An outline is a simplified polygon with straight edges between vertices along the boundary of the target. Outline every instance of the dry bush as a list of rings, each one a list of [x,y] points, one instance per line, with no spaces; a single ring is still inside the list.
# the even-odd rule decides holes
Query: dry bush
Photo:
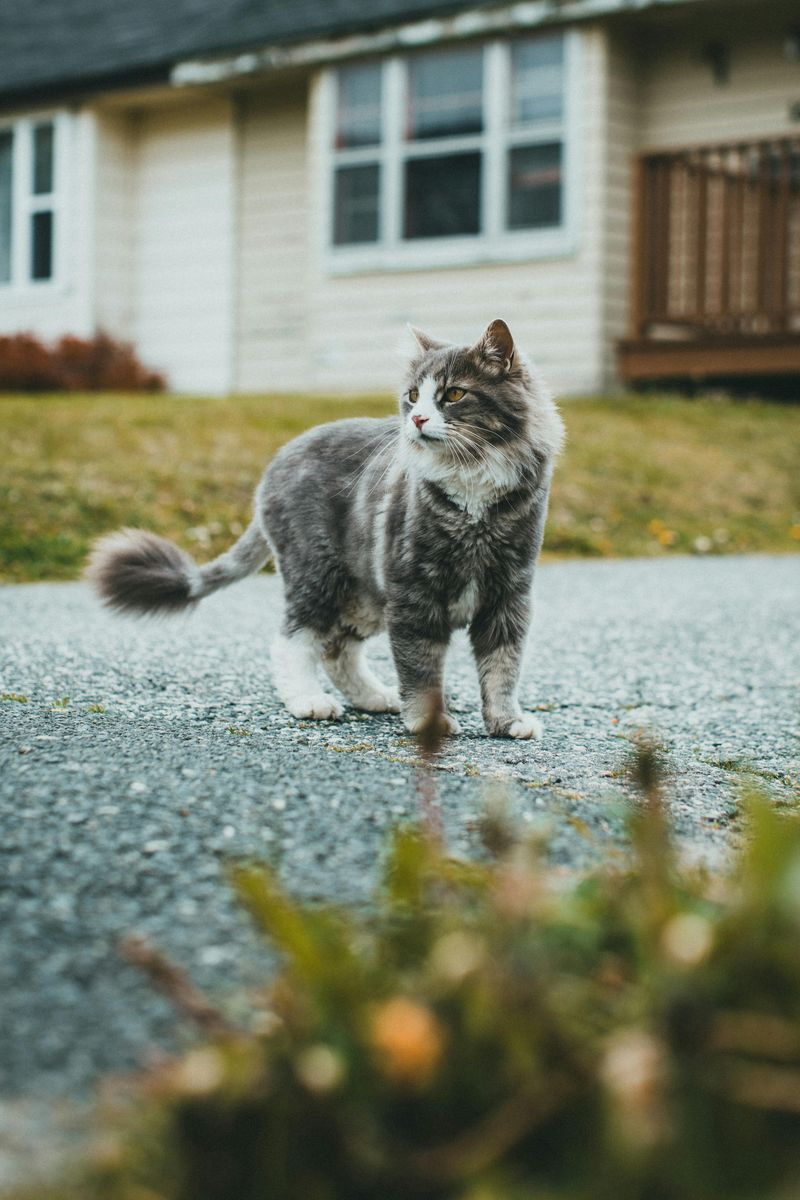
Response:
[[[164,376],[144,366],[138,359],[132,346],[100,331],[88,340],[67,334],[49,346],[32,334],[24,332],[0,337],[0,391],[12,392],[163,391],[166,385]]]

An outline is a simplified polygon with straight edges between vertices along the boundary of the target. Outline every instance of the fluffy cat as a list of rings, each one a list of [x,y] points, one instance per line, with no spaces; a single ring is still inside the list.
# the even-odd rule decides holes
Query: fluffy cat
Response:
[[[530,617],[533,574],[543,535],[553,463],[562,442],[563,426],[552,399],[501,320],[494,320],[473,347],[448,345],[412,329],[420,349],[409,365],[397,418],[341,420],[311,429],[282,448],[268,466],[255,495],[255,518],[232,549],[202,568],[173,544],[148,532],[126,529],[98,541],[88,572],[103,601],[119,611],[167,614],[187,608],[209,593],[257,571],[272,555],[283,579],[286,615],[271,652],[275,685],[285,706],[297,718],[336,719],[343,705],[320,684],[319,667],[353,706],[369,712],[401,712],[407,729],[417,733],[433,715],[443,733],[457,733],[459,725],[446,710],[443,689],[443,662],[452,630],[467,626],[478,670],[486,729],[493,737],[539,737],[540,721],[520,709],[517,688]],[[387,627],[400,685],[399,694],[374,676],[364,658],[364,640]]]

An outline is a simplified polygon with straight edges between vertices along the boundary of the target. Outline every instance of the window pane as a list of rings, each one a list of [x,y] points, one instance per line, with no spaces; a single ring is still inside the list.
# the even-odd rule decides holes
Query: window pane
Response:
[[[39,195],[53,192],[54,131],[52,121],[36,126],[33,132],[33,193]]]
[[[404,235],[406,239],[476,234],[480,231],[481,153],[469,153],[408,160],[405,165],[404,196]]]
[[[562,143],[552,143],[529,147],[518,147],[511,150],[509,157],[509,193],[508,226],[511,230],[555,226],[561,224],[562,194]]]
[[[11,131],[1,131],[0,136],[0,282],[9,282],[11,277],[11,239],[12,217],[12,167],[13,135]]]
[[[381,116],[381,66],[369,64],[346,68],[338,72],[338,99],[336,144],[337,148],[345,148],[379,144],[381,138],[380,120]]]
[[[469,49],[440,54],[427,54],[411,59],[409,63],[409,92],[406,140],[451,136],[481,132],[483,127],[482,98],[483,49]]]
[[[511,105],[512,123],[516,125],[530,122],[560,120],[563,114],[563,69],[564,43],[561,37],[515,43],[512,48],[512,101]]]
[[[375,242],[378,238],[379,165],[342,166],[335,173],[334,243],[338,245]]]
[[[45,211],[32,214],[31,267],[31,279],[36,280],[46,280],[52,278],[53,238],[53,212]]]

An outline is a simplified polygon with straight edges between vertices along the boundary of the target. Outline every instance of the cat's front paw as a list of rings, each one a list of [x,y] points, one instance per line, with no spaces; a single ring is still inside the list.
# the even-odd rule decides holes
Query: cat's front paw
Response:
[[[363,711],[375,713],[399,713],[401,708],[399,693],[396,688],[383,687],[374,690],[362,696],[356,706]]]
[[[298,718],[316,720],[337,720],[343,715],[343,706],[334,698],[323,692],[316,694],[297,698],[287,705],[292,715]]]
[[[456,735],[460,733],[460,726],[457,720],[446,712],[435,712],[437,713],[414,717],[405,717],[405,729],[412,734],[419,734],[425,731],[429,731],[432,722],[434,723],[433,730],[436,736],[445,737]]]
[[[505,736],[520,739],[540,739],[543,734],[543,726],[541,721],[531,714],[524,713],[519,717],[512,721],[505,732]]]

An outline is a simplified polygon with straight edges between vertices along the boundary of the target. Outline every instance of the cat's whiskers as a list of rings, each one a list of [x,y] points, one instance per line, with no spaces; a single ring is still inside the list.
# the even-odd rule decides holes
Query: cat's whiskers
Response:
[[[496,493],[502,493],[517,482],[518,474],[511,459],[495,447],[479,444],[461,430],[452,431],[452,450],[458,447],[461,455],[468,451],[474,456],[473,460],[464,471],[463,482],[473,495],[487,486]]]
[[[464,423],[455,429],[455,434],[461,437],[462,441],[470,445],[474,450],[477,458],[484,460],[491,460],[505,467],[511,464],[512,460],[501,448],[491,442],[483,441],[479,443],[475,438],[470,438],[468,433],[463,432],[468,429],[477,432],[484,432],[478,427]],[[500,438],[504,447],[512,444],[505,438]]]
[[[492,493],[500,489],[502,481],[486,462],[481,445],[462,433],[450,438],[450,449],[455,460],[455,478],[451,480],[451,494],[454,499],[460,497],[462,506],[472,515],[478,516],[485,507],[487,483]]]
[[[496,449],[495,440],[489,441],[485,440],[487,431],[478,426],[472,424],[468,422],[461,421],[455,426],[456,430],[466,430],[485,435],[483,443],[487,448],[492,448]],[[510,438],[499,433],[495,430],[491,436],[505,446],[512,446]]]
[[[460,474],[460,480],[464,484],[466,496],[466,502],[465,507],[471,511],[473,507],[475,498],[474,479],[474,474],[471,469],[471,465],[465,454],[463,449],[456,440],[451,441],[451,449],[458,465],[462,467]]]

